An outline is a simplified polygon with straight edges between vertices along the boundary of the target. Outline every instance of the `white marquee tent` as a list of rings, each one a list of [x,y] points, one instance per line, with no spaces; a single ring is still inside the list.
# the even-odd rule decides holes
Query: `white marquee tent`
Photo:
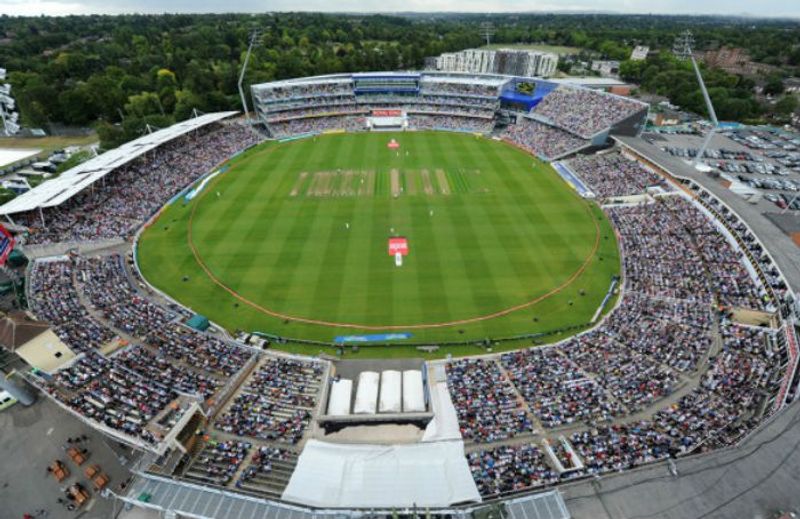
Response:
[[[353,381],[349,379],[340,379],[332,383],[328,404],[327,414],[333,416],[346,416],[350,414],[351,397],[352,393]]]
[[[403,411],[408,413],[419,412],[426,412],[425,402],[422,374],[420,370],[407,370],[403,372]]]
[[[390,370],[384,370],[381,374],[381,381],[379,405],[379,413],[399,413],[403,410],[401,401],[402,395],[401,387],[402,381],[402,377],[400,371]]]
[[[462,440],[400,445],[358,445],[329,443],[316,440],[309,440],[300,456],[295,470],[281,498],[287,501],[320,507],[445,507],[458,503],[482,501],[466,461]]]
[[[377,407],[380,375],[376,372],[368,371],[364,371],[359,374],[357,391],[353,411],[354,414],[375,414]]]

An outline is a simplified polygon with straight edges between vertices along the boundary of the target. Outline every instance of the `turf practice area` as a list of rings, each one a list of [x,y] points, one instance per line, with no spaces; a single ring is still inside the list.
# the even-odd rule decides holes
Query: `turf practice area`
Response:
[[[408,332],[407,342],[445,342],[542,332],[590,322],[620,266],[614,234],[599,208],[582,200],[548,165],[504,143],[472,135],[438,132],[386,133],[334,134],[285,143],[262,145],[231,161],[226,171],[210,180],[192,201],[176,200],[140,238],[138,253],[140,265],[147,280],[196,311],[231,330],[260,331],[288,337],[332,341],[336,336]],[[389,251],[389,238],[404,237],[409,251],[399,267]],[[400,148],[386,146],[394,138]]]

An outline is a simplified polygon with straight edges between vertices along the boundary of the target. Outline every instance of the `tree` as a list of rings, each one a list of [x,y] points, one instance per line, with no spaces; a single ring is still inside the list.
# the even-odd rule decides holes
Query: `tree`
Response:
[[[63,92],[59,95],[58,99],[61,106],[61,112],[64,120],[70,124],[77,125],[84,125],[96,119],[97,114],[95,112],[90,95],[84,85],[78,85],[74,88]]]
[[[784,92],[784,89],[782,77],[773,75],[769,77],[764,87],[764,94],[769,95],[778,95]]]
[[[790,94],[788,95],[784,95],[774,106],[774,111],[778,114],[784,116],[789,116],[797,110],[798,106],[798,100],[796,96]]]
[[[176,119],[181,120],[189,118],[195,108],[200,109],[204,108],[204,104],[201,97],[189,90],[181,90],[176,92],[176,97],[177,101],[175,106],[174,115]]]
[[[159,114],[163,114],[163,109],[160,102],[159,96],[151,92],[142,92],[141,94],[130,96],[128,99],[128,103],[125,104],[125,111],[131,115],[140,118],[150,115]]]

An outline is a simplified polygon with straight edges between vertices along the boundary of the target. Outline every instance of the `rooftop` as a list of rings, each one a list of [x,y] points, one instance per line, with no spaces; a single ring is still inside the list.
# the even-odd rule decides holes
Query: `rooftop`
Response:
[[[202,127],[229,117],[238,112],[230,111],[201,115],[143,136],[97,156],[65,172],[55,179],[48,181],[0,206],[0,215],[7,215],[58,206],[113,171],[167,142]]]

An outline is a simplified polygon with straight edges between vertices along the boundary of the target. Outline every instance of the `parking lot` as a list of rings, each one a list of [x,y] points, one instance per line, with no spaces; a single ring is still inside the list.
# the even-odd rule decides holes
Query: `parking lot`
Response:
[[[705,154],[706,163],[717,171],[725,178],[733,182],[738,182],[755,190],[775,208],[800,212],[800,134],[778,133],[763,129],[725,130],[714,136]],[[704,136],[688,134],[660,133],[652,139],[653,144],[674,157],[689,161],[695,158],[702,144]]]

